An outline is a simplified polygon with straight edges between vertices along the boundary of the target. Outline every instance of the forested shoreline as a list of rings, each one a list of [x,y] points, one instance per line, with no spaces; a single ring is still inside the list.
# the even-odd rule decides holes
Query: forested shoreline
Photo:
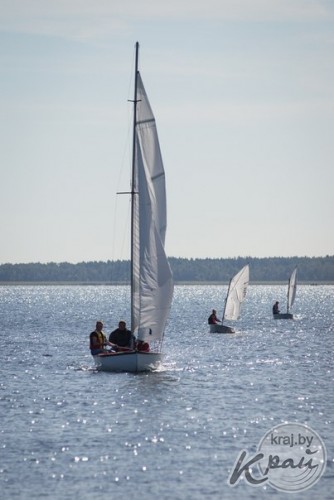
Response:
[[[207,258],[203,259],[168,258],[176,283],[208,282],[213,283],[225,283],[246,264],[250,264],[250,281],[266,283],[275,282],[286,282],[295,266],[298,266],[298,281],[311,283],[328,282],[334,282],[334,255],[322,257],[269,257],[265,258],[243,257],[220,259]],[[112,284],[129,283],[130,261],[104,261],[75,263],[54,263],[0,264],[0,284],[9,283],[75,283],[85,284],[96,283],[105,283]]]

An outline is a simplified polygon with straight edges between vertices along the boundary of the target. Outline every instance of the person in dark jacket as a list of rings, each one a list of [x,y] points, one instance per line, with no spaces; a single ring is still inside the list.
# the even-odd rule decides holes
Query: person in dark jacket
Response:
[[[277,300],[273,306],[273,314],[279,314],[280,312],[279,307],[279,303]]]
[[[122,319],[119,323],[118,328],[111,332],[109,338],[109,342],[115,346],[120,348],[124,348],[133,349],[135,344],[135,338],[131,331],[126,328],[126,322]]]
[[[213,309],[211,314],[208,319],[208,324],[218,324],[216,323],[221,322],[217,317],[216,312],[217,311]]]

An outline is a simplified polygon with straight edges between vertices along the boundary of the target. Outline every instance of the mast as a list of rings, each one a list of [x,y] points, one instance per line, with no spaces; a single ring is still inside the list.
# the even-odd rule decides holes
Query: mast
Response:
[[[133,111],[133,133],[132,156],[132,163],[131,186],[131,260],[130,258],[131,266],[131,331],[133,331],[134,319],[134,309],[133,305],[134,289],[134,261],[133,257],[134,239],[134,213],[135,207],[134,198],[135,194],[136,162],[136,134],[137,112],[137,93],[138,71],[138,66],[139,44],[140,43],[136,42],[135,49],[136,49],[135,56],[135,73],[134,88]]]
[[[289,313],[289,305],[290,295],[290,291],[291,275],[288,281],[288,285],[287,298],[287,313]]]
[[[291,274],[289,280],[288,284],[287,303],[287,312],[289,313],[290,308],[290,304],[292,306],[294,302],[295,298],[296,290],[296,281],[297,267],[295,267],[295,268]]]
[[[222,319],[222,325],[225,317],[226,306],[228,298],[231,285],[232,277],[229,282],[227,294],[225,300],[224,309]]]

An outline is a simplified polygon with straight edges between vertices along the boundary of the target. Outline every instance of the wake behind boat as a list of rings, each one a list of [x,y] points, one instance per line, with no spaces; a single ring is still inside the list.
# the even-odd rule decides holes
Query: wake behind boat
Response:
[[[278,302],[274,305],[273,310],[273,319],[293,319],[293,314],[289,312],[291,308],[294,303],[296,295],[297,283],[297,266],[291,274],[288,282],[287,301],[287,309],[286,313],[276,312],[278,309]]]
[[[227,295],[225,300],[225,304],[223,316],[221,323],[210,324],[210,333],[235,333],[234,328],[223,324],[224,320],[235,320],[239,319],[240,315],[241,304],[245,299],[249,282],[249,265],[247,264],[230,280]]]
[[[156,369],[162,361],[162,346],[165,327],[170,309],[173,295],[173,283],[172,274],[164,248],[167,219],[166,212],[166,199],[165,176],[155,121],[138,68],[139,45],[137,41],[136,46],[135,77],[133,107],[133,139],[132,164],[131,197],[131,330],[137,339],[150,344],[150,352],[141,352],[136,349],[122,352],[105,352],[93,356],[97,369],[104,371],[117,371],[138,372]]]

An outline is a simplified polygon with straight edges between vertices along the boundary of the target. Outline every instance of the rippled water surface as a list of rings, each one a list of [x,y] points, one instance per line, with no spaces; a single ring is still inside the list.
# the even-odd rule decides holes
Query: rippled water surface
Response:
[[[333,498],[334,391],[333,384],[334,286],[299,286],[293,311],[296,319],[292,321],[274,321],[271,316],[273,300],[279,300],[283,309],[286,293],[286,286],[249,286],[235,335],[208,334],[207,318],[213,306],[221,315],[226,286],[177,286],[164,344],[165,362],[160,372],[146,374],[96,373],[88,348],[88,336],[95,326],[96,319],[103,319],[108,334],[122,317],[129,321],[128,287],[93,286],[0,286],[1,365],[0,402],[1,431],[0,436],[0,491],[3,499],[112,499],[143,498],[147,500],[194,499],[283,498],[290,496],[267,486],[254,488],[243,479],[232,489],[226,482],[242,449],[255,453],[259,442],[268,430],[285,421],[306,424],[319,434],[326,445],[328,457],[325,473],[314,486],[292,498]]]

